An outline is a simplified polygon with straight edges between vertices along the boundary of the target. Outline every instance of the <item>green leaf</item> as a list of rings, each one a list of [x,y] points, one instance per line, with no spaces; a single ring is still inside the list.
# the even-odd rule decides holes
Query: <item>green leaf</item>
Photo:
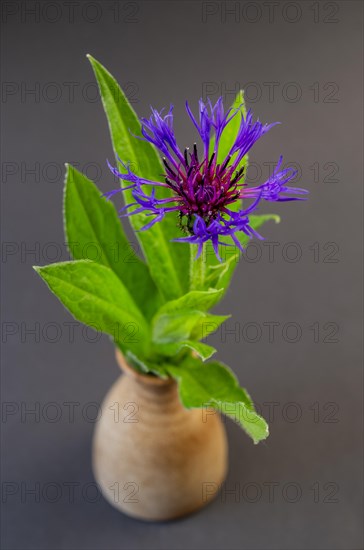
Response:
[[[237,95],[231,107],[238,112],[227,125],[224,130],[220,139],[218,154],[218,163],[222,163],[230,152],[231,148],[234,143],[238,133],[242,117],[246,118],[246,109],[243,90],[240,90]],[[239,257],[239,252],[233,248],[228,246],[219,246],[219,252],[221,257],[226,265],[222,266],[217,259],[210,241],[205,246],[206,276],[206,283],[215,286],[210,282],[215,280],[208,271],[211,266],[218,266],[217,270],[225,274],[229,273],[233,274],[234,266],[237,262]],[[237,171],[244,166],[245,170],[241,183],[243,183],[245,179],[248,166],[248,155],[245,155],[237,167]],[[235,212],[242,208],[242,200],[238,200],[228,206],[231,211]],[[230,244],[232,242],[230,238],[220,239]],[[214,147],[214,142],[212,142],[211,154]],[[229,282],[231,278],[227,277],[226,281]],[[242,232],[242,236],[247,238]]]
[[[200,340],[206,338],[217,330],[221,324],[231,317],[231,315],[218,315],[206,314],[199,319],[195,325],[191,334],[191,338],[194,340]]]
[[[157,343],[166,344],[188,339],[192,333],[196,325],[200,319],[206,317],[203,312],[191,310],[187,310],[182,312],[157,315],[153,321],[153,341]]]
[[[237,113],[227,125],[224,130],[220,139],[218,151],[217,162],[219,164],[223,163],[235,142],[241,123],[242,117],[246,118],[246,109],[243,90],[240,90],[237,95],[231,107],[234,111],[238,111]],[[245,171],[244,176],[241,180],[242,183],[245,178],[248,165],[248,155],[245,155],[238,165],[237,170],[241,169],[244,165]],[[229,210],[236,211],[240,209],[242,205],[242,201],[240,200],[229,205]],[[210,152],[212,153],[214,149],[214,140],[212,140]]]
[[[216,399],[211,401],[211,406],[215,407],[220,412],[234,421],[242,427],[247,434],[252,438],[254,443],[256,444],[265,439],[269,436],[269,428],[267,422],[259,415],[254,411],[249,410],[242,402],[221,401]]]
[[[198,340],[206,338],[210,334],[216,331],[220,325],[231,316],[210,315],[204,312],[189,310],[173,314],[163,314],[156,317],[153,323],[153,341],[158,344],[167,344],[187,340]]]
[[[221,164],[228,155],[235,141],[241,124],[242,117],[246,118],[246,109],[243,90],[240,90],[230,108],[238,112],[227,125],[224,130],[220,139],[218,152],[217,163]],[[246,164],[247,155],[240,164],[239,167]],[[212,143],[212,152],[214,147],[214,140]]]
[[[139,307],[149,320],[162,303],[161,298],[147,267],[143,261],[139,259],[129,242],[124,232],[119,218],[112,202],[103,197],[95,184],[72,166],[67,165],[64,198],[64,222],[66,239],[73,257],[77,259],[89,259],[106,266],[113,270],[123,283]]]
[[[131,162],[140,176],[156,181],[162,181],[164,170],[155,148],[147,141],[136,138],[132,135],[140,135],[140,123],[135,113],[121,89],[113,77],[100,63],[90,56],[88,56],[95,74],[99,87],[105,112],[107,116],[115,154],[125,162]],[[174,299],[180,296],[187,290],[188,282],[187,274],[189,267],[189,247],[178,246],[170,240],[183,235],[177,224],[177,218],[171,214],[167,214],[164,219],[145,231],[138,232],[137,236],[150,270],[151,275],[161,293],[166,300]],[[130,216],[130,221],[133,227],[137,232],[152,219],[142,213]],[[157,190],[159,198],[170,196],[171,191],[160,186]],[[126,204],[134,202],[130,190],[126,190],[124,194]],[[124,168],[120,165],[118,170],[126,172]]]
[[[186,340],[168,344],[159,344],[154,347],[158,353],[167,357],[174,357],[180,352],[185,349],[191,350],[194,352],[204,361],[210,358],[216,351],[216,349],[204,343],[191,340]]]
[[[211,288],[211,289],[204,291],[192,291],[185,294],[178,299],[167,302],[158,310],[157,315],[171,313],[175,313],[181,311],[194,309],[192,310],[206,311],[212,308],[219,300],[223,294],[223,290],[219,290]]]
[[[210,403],[211,399],[222,401],[238,401],[243,403],[250,411],[254,409],[253,403],[247,391],[239,386],[239,382],[231,369],[222,363],[215,361],[204,363],[196,359],[188,358],[181,365],[168,367],[172,376],[180,381],[180,394],[183,404],[188,408],[198,408]]]
[[[183,405],[187,408],[195,408],[212,407],[236,421],[256,443],[268,436],[268,427],[264,419],[256,413],[250,396],[244,389],[240,387],[237,379],[232,371],[225,365],[216,361],[204,364],[200,361],[189,358],[179,366],[169,366],[167,371],[177,380],[179,387],[179,394]]]
[[[206,280],[208,284],[218,289],[222,289],[224,294],[228,287],[231,279],[239,261],[241,255],[239,250],[236,247],[232,252],[231,256],[221,263],[215,264],[210,265],[207,271],[208,275]]]
[[[167,371],[167,367],[159,364],[157,364],[148,360],[142,360],[134,354],[129,350],[125,354],[129,364],[136,370],[142,374],[146,374],[151,373],[161,378],[168,378],[169,376]]]
[[[52,291],[76,319],[91,326],[97,330],[111,335],[123,351],[130,349],[132,351],[143,356],[148,352],[150,345],[150,334],[148,324],[124,285],[110,268],[87,260],[79,260],[70,262],[58,263],[43,267],[34,267]]]

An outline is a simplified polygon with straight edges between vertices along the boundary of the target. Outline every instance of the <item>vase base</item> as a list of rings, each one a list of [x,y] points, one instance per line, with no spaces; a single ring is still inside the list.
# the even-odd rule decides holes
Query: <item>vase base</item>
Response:
[[[108,491],[104,491],[100,483],[95,479],[101,492],[106,501],[120,512],[133,519],[139,521],[146,523],[166,523],[178,521],[198,513],[208,506],[218,497],[221,486],[225,480],[226,476],[225,475],[219,484],[218,483],[216,492],[203,502],[201,502],[192,507],[178,510],[173,513],[155,514],[143,513],[139,511],[133,510],[131,506],[125,507],[119,505],[109,496]]]

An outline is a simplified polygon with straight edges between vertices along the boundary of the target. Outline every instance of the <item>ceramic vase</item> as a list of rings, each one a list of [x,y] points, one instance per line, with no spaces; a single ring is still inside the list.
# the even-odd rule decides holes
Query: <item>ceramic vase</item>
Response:
[[[204,506],[215,497],[226,476],[227,468],[227,440],[224,426],[218,413],[208,409],[185,409],[179,399],[176,382],[172,379],[162,379],[155,376],[141,374],[130,367],[118,350],[115,355],[123,373],[110,389],[103,402],[100,416],[96,424],[93,445],[93,467],[95,478],[105,498],[114,506],[130,516],[149,521],[165,521],[189,514]]]

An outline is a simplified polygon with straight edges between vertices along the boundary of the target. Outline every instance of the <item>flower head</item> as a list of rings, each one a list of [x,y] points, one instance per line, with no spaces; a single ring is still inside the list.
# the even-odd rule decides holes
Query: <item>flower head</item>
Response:
[[[152,108],[152,113],[149,119],[141,118],[141,138],[150,142],[161,151],[164,168],[164,183],[146,179],[133,173],[127,165],[120,161],[126,172],[121,174],[116,168],[110,167],[113,173],[128,185],[119,190],[132,189],[134,202],[125,206],[126,216],[143,212],[154,217],[142,230],[146,230],[170,213],[178,214],[181,227],[188,235],[175,240],[197,244],[200,255],[204,243],[210,240],[218,257],[218,245],[229,245],[223,237],[231,237],[233,243],[241,249],[241,245],[236,233],[241,231],[250,236],[259,236],[249,224],[249,214],[258,208],[260,201],[287,201],[303,199],[307,191],[299,188],[290,187],[286,184],[295,178],[297,172],[291,168],[282,169],[282,156],[279,160],[270,178],[264,183],[256,187],[247,187],[244,181],[244,172],[243,159],[256,142],[276,124],[263,124],[258,120],[254,122],[251,109],[243,116],[240,109],[231,108],[225,113],[222,97],[214,105],[210,102],[199,101],[199,114],[196,119],[186,101],[186,110],[198,132],[202,142],[202,152],[195,142],[191,150],[187,147],[182,151],[178,146],[173,127],[173,105],[165,115]],[[218,162],[220,145],[224,131],[235,116],[240,118],[236,137],[225,158]],[[159,187],[168,187],[171,191],[171,196],[167,198],[158,198],[155,190]],[[251,199],[251,205],[242,207],[242,199]],[[238,201],[240,208],[228,209]],[[120,190],[106,194],[110,197]]]

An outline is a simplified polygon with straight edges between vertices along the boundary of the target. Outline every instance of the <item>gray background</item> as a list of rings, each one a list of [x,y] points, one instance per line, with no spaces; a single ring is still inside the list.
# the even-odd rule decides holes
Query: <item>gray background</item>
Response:
[[[362,441],[361,283],[362,225],[362,6],[361,2],[278,2],[273,16],[267,4],[240,2],[82,2],[76,3],[72,22],[65,2],[4,2],[2,58],[3,99],[2,230],[4,243],[2,261],[3,335],[2,392],[6,403],[2,418],[3,548],[10,549],[331,549],[361,549]],[[189,145],[195,136],[182,108],[186,97],[194,104],[209,84],[214,100],[220,88],[228,103],[233,97],[225,91],[246,86],[249,105],[261,120],[283,122],[255,147],[250,158],[262,169],[262,178],[268,175],[266,164],[283,153],[286,161],[299,163],[302,173],[297,183],[311,191],[309,202],[272,206],[282,217],[281,225],[267,224],[263,231],[267,241],[278,243],[270,259],[267,245],[250,250],[250,261],[243,259],[219,312],[232,314],[228,329],[239,323],[237,337],[219,331],[209,341],[219,349],[218,356],[233,368],[270,421],[271,436],[257,447],[235,426],[227,422],[230,445],[230,470],[225,489],[237,488],[238,496],[222,495],[197,515],[169,524],[144,524],[118,513],[102,499],[92,503],[94,492],[82,497],[82,489],[93,483],[90,456],[94,409],[89,403],[99,403],[119,373],[108,337],[97,338],[77,324],[72,342],[66,324],[72,319],[31,269],[32,264],[47,264],[55,257],[67,260],[62,227],[63,162],[75,162],[106,191],[115,185],[104,163],[112,154],[105,118],[99,101],[95,101],[92,73],[85,55],[88,51],[107,66],[127,90],[139,115],[147,115],[150,103],[159,108],[174,102],[179,143]],[[20,493],[37,486],[50,491],[38,499]],[[66,483],[76,482],[74,502],[69,502]],[[74,421],[70,421],[66,402],[77,402]],[[273,341],[269,340],[267,322],[278,322]],[[48,405],[55,402],[62,415],[55,423],[50,421],[56,410]],[[44,10],[36,17],[25,10],[36,4]],[[269,500],[268,484],[276,484],[275,496]],[[295,488],[285,484],[293,483],[302,493],[294,504]],[[298,247],[303,255],[296,261],[290,261]],[[39,419],[24,409],[39,408]],[[225,6],[239,11],[223,17]],[[274,96],[268,94],[271,82],[276,82]],[[38,337],[26,332],[38,326]],[[62,493],[57,502],[50,502],[57,491]],[[120,8],[118,21],[111,6]],[[275,418],[269,412],[275,402]],[[258,251],[262,258],[251,261]],[[297,328],[302,333],[293,341]],[[318,178],[311,167],[316,163]],[[24,92],[33,87],[35,95]]]

